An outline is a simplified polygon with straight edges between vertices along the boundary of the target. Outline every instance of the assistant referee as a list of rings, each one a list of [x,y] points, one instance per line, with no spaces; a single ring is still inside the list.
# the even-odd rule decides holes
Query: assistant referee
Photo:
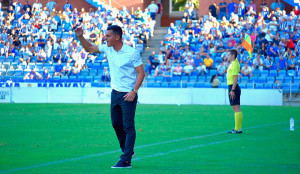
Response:
[[[230,64],[227,71],[227,79],[228,89],[230,104],[232,107],[234,111],[235,119],[235,128],[230,131],[229,131],[226,133],[241,134],[242,132],[242,124],[243,116],[240,107],[240,102],[241,90],[237,82],[238,82],[238,75],[240,70],[240,66],[239,62],[237,58],[237,51],[235,50],[229,50],[227,56],[229,62],[230,60]]]
[[[134,120],[137,101],[138,97],[137,94],[145,76],[143,64],[139,52],[122,41],[122,28],[116,25],[108,26],[104,39],[106,40],[106,44],[97,46],[92,44],[83,37],[83,30],[81,26],[75,30],[76,35],[87,52],[98,53],[102,52],[106,54],[109,63],[111,78],[111,85],[112,89],[111,98],[111,116],[112,124],[117,136],[122,152],[120,159],[112,168],[131,168],[131,159],[134,153],[134,146],[136,135]]]

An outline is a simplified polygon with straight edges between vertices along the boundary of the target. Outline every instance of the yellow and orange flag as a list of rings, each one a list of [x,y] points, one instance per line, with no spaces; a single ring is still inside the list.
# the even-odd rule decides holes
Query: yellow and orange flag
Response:
[[[253,51],[253,49],[250,36],[247,34],[246,34],[245,38],[241,45],[242,45],[249,54],[250,56],[250,60],[252,58],[252,54],[251,54]]]

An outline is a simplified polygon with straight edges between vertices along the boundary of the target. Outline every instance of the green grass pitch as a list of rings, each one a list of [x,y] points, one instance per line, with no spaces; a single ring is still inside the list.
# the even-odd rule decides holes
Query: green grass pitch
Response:
[[[241,106],[244,117],[242,135],[227,134],[223,132],[234,128],[234,119],[233,112],[230,106],[171,105],[138,105],[136,116],[136,126],[137,136],[135,148],[136,155],[132,162],[133,169],[111,169],[110,167],[115,164],[121,154],[116,136],[112,127],[109,114],[109,105],[85,104],[0,104],[0,173],[28,173],[32,174],[49,173],[135,173],[139,174],[150,173],[231,173],[299,173],[300,167],[300,107],[292,107],[248,106]],[[289,130],[289,120],[292,116],[296,120],[294,133]]]

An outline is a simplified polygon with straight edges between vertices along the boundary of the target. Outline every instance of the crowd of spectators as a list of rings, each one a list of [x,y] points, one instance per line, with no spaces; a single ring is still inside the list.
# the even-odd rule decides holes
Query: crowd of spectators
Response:
[[[118,25],[122,27],[124,32],[123,37],[124,43],[134,47],[138,44],[148,47],[148,39],[153,35],[155,24],[155,17],[154,13],[156,9],[154,4],[143,10],[138,7],[136,11],[132,14],[124,7],[121,11],[104,4],[100,6],[95,11],[93,8],[87,9],[82,8],[78,9],[73,7],[71,1],[67,0],[62,10],[56,10],[57,6],[55,1],[48,0],[45,7],[37,0],[32,5],[26,0],[24,5],[17,0],[9,1],[9,6],[7,12],[2,11],[2,4],[0,0],[0,69],[10,70],[11,69],[24,71],[23,75],[24,79],[48,79],[54,76],[78,76],[83,69],[90,69],[93,63],[104,63],[99,72],[102,80],[109,81],[109,70],[106,58],[106,55],[101,55],[91,54],[85,51],[80,44],[75,36],[74,30],[81,25],[84,30],[84,37],[96,45],[100,45],[105,43],[103,36],[105,35],[107,27],[111,25]],[[0,71],[2,78],[5,71]],[[11,66],[5,66],[6,62]]]
[[[180,22],[171,23],[164,38],[161,42],[160,50],[152,53],[148,60],[148,64],[146,70],[150,76],[156,77],[165,74],[166,71],[171,72],[172,76],[182,76],[189,75],[201,76],[214,75],[226,77],[226,70],[228,66],[228,61],[226,60],[227,50],[234,49],[238,50],[238,56],[241,66],[240,77],[251,77],[253,71],[274,70],[281,71],[294,70],[297,74],[300,64],[300,11],[297,6],[287,14],[284,4],[280,0],[276,0],[271,4],[266,4],[265,0],[262,0],[260,6],[256,6],[253,0],[249,1],[247,5],[243,0],[239,0],[239,3],[235,3],[231,0],[222,0],[218,5],[214,2],[210,5],[208,14],[195,19],[193,13],[188,13],[186,10]],[[247,33],[250,36],[253,48],[252,59],[241,45]],[[198,11],[192,1],[188,0],[185,7],[191,11]],[[215,74],[209,74],[209,72],[215,72]]]

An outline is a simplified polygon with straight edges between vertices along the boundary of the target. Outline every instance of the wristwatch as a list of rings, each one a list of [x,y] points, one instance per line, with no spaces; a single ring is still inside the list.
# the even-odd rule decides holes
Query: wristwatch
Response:
[[[138,92],[138,90],[134,89],[132,89],[133,92],[137,94]]]

